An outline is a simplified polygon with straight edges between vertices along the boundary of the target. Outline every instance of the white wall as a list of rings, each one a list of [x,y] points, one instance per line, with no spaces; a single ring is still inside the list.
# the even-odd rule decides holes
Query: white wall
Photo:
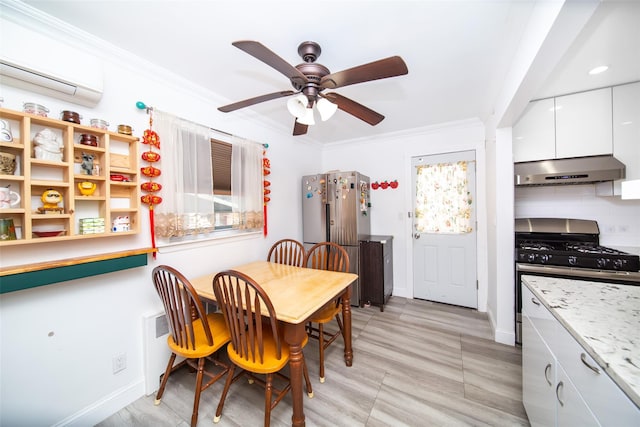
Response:
[[[393,235],[394,295],[412,298],[413,294],[412,238],[411,221],[406,213],[412,211],[411,178],[411,158],[416,156],[468,150],[476,150],[478,245],[478,274],[479,284],[478,307],[481,312],[486,310],[487,281],[486,267],[486,211],[484,135],[484,126],[477,119],[420,129],[415,129],[378,138],[352,141],[330,145],[323,150],[323,165],[326,170],[356,170],[370,177],[373,182],[398,180],[399,185],[397,189],[371,190],[371,234]]]
[[[161,303],[151,286],[150,271],[156,264],[169,263],[191,277],[266,257],[267,250],[275,240],[285,237],[301,239],[300,198],[300,176],[319,169],[320,148],[289,136],[290,131],[272,127],[256,118],[240,114],[226,115],[217,111],[215,106],[223,104],[217,97],[121,52],[116,59],[108,52],[99,58],[104,62],[105,72],[104,98],[93,109],[4,86],[0,88],[5,108],[21,110],[23,102],[38,102],[51,109],[50,117],[58,118],[61,109],[80,112],[86,124],[93,116],[110,122],[113,130],[120,123],[130,124],[138,136],[148,125],[148,115],[134,107],[138,99],[159,109],[269,145],[268,156],[271,161],[271,201],[269,205],[269,233],[266,239],[261,235],[246,239],[228,240],[210,245],[188,245],[175,252],[157,254],[157,260],[149,257],[149,266],[0,295],[0,425],[93,425],[144,394],[142,316],[162,310]],[[0,251],[0,267],[146,247],[150,247],[148,215],[145,208],[142,213],[142,231],[140,235],[88,240],[3,247]],[[44,36],[24,24],[16,25],[3,15],[0,22],[1,39],[19,43],[23,40],[41,39],[46,47]],[[26,23],[47,32],[47,40],[59,40],[59,50],[80,40],[27,19]],[[125,353],[128,367],[117,374],[112,374],[112,357]],[[30,49],[31,58],[36,61],[45,53]],[[75,46],[97,52],[96,46]]]

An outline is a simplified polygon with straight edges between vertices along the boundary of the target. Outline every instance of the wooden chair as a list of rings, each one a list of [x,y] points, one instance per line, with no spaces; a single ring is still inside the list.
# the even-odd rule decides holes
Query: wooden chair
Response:
[[[153,268],[152,277],[155,288],[163,302],[170,333],[167,342],[172,353],[156,396],[155,404],[159,405],[170,374],[178,368],[186,363],[196,371],[196,383],[191,425],[193,427],[197,425],[199,403],[201,392],[206,389],[230,371],[230,367],[226,364],[222,363],[215,357],[215,353],[230,341],[230,335],[225,323],[223,315],[219,313],[206,314],[204,307],[195,290],[186,278],[174,268],[164,265]],[[222,370],[216,369],[217,373],[210,372],[205,369],[206,359]],[[186,359],[174,366],[177,355]],[[209,376],[209,381],[203,384],[203,375]]]
[[[309,337],[319,340],[319,364],[320,366],[319,377],[321,383],[325,382],[324,367],[324,357],[325,351],[343,332],[342,309],[341,298],[337,298],[312,315],[308,322],[307,329]],[[304,266],[310,268],[343,272],[349,272],[349,259],[348,254],[343,247],[333,242],[320,242],[310,248],[305,257]],[[324,330],[324,325],[332,321],[335,317],[338,325],[338,331],[333,333]]]
[[[274,243],[270,249],[267,257],[267,261],[300,267],[302,267],[304,262],[305,252],[303,244],[293,239],[283,239]]]
[[[291,388],[290,379],[280,372],[289,362],[289,348],[282,336],[274,308],[269,297],[261,287],[245,274],[232,270],[228,270],[217,274],[213,280],[213,288],[216,300],[222,311],[232,336],[227,348],[229,359],[233,362],[223,390],[214,420],[216,423],[220,420],[226,396],[232,383],[244,374],[248,376],[250,383],[256,382],[265,387],[265,405],[264,426],[269,427],[271,410],[276,406]],[[314,397],[305,361],[303,356],[303,370],[308,397]],[[286,385],[279,389],[273,386],[275,377],[286,381]],[[243,370],[234,377],[235,366]],[[256,375],[265,374],[265,381]],[[306,337],[302,345],[307,343]]]

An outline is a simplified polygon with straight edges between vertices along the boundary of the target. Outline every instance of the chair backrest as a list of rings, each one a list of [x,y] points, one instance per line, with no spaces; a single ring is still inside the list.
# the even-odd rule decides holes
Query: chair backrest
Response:
[[[278,330],[278,324],[275,310],[267,294],[252,278],[240,272],[232,270],[228,270],[218,273],[213,280],[213,288],[217,303],[222,311],[231,336],[231,343],[235,351],[239,356],[252,363],[264,363],[264,356],[263,335],[268,334],[272,335],[275,345],[275,359],[281,359],[282,342]]]
[[[309,268],[343,272],[349,272],[349,256],[345,249],[340,245],[333,242],[320,242],[311,247],[307,252],[305,257],[304,266]]]
[[[205,309],[196,291],[187,279],[175,269],[164,264],[153,269],[152,277],[155,288],[163,303],[171,335],[176,344],[182,348],[189,350],[195,349],[195,338],[194,325],[201,322],[209,346],[214,344],[213,337],[208,322]]]
[[[283,239],[274,243],[270,249],[267,257],[267,261],[300,267],[302,267],[304,262],[305,252],[303,244],[293,239]]]

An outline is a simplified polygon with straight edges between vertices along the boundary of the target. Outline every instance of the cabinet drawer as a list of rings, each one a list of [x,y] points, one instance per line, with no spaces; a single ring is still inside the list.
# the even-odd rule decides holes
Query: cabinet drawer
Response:
[[[555,332],[557,328],[557,321],[551,313],[529,289],[523,283],[522,290],[522,310],[530,319],[533,325],[544,339],[547,340],[547,345],[551,345],[551,341],[555,340]]]
[[[553,343],[552,350],[557,359],[582,395],[587,404],[603,426],[612,426],[616,425],[623,426],[640,426],[640,410],[613,381],[605,372],[587,353],[584,349],[563,326],[559,325],[556,332],[556,338]],[[586,364],[598,369],[599,373],[594,372]]]

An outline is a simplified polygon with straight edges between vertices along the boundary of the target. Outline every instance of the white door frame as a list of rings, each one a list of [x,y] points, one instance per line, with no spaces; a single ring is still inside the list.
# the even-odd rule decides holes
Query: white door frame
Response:
[[[476,244],[477,254],[478,304],[478,311],[487,313],[488,277],[488,264],[487,251],[482,249],[488,246],[486,207],[487,203],[486,180],[486,159],[484,143],[484,127],[480,134],[472,138],[467,136],[464,140],[453,142],[449,145],[447,150],[434,150],[431,144],[424,149],[419,149],[412,147],[404,153],[404,182],[412,182],[411,163],[413,157],[434,155],[457,151],[475,150],[476,164],[476,195],[477,203],[476,207],[477,235]],[[413,256],[412,219],[406,215],[412,210],[412,198],[411,189],[408,185],[403,187],[407,204],[405,211],[405,250],[407,255],[405,259],[405,271],[407,283],[403,296],[414,299],[413,290],[414,286],[413,279]]]

